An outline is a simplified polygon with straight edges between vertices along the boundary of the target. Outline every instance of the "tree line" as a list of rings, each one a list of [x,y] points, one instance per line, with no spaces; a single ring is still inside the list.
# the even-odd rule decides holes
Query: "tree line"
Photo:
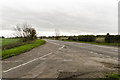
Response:
[[[65,40],[78,41],[91,42],[99,42],[101,41],[99,40],[103,40],[101,42],[111,43],[120,43],[120,35],[110,35],[108,32],[107,35],[86,35],[72,36],[48,36],[50,37],[43,36],[39,37],[42,39],[43,38],[51,39],[60,40]]]

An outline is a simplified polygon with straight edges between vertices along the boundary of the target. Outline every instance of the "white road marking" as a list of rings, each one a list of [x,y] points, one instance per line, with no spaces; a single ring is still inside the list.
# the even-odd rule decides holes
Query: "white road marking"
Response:
[[[60,50],[66,46],[64,44],[63,46],[58,49]]]
[[[99,54],[97,55],[102,55],[104,54],[100,54],[92,51],[89,53]]]
[[[50,43],[58,45],[62,45],[57,43],[52,42],[48,42]],[[60,50],[66,46],[64,44],[63,46],[58,49]]]
[[[34,61],[41,59],[43,59],[43,57],[53,54],[51,53],[53,52],[49,53],[45,55],[40,57],[27,62],[17,66],[4,71],[3,72],[5,73],[15,69],[28,64]]]
[[[50,53],[49,53],[45,55],[40,57],[27,62],[17,66],[4,71],[3,72],[5,73],[15,69],[25,65],[37,60],[42,59],[40,60],[46,59],[44,57],[49,55],[53,53],[52,52]],[[64,44],[63,46],[58,49],[60,50],[66,46]],[[53,43],[59,45],[61,44]]]
[[[48,58],[41,58],[41,60],[46,60]]]
[[[68,60],[64,59],[63,61],[67,61],[65,62],[69,61],[68,62],[73,60]]]
[[[91,51],[90,53],[98,54],[98,53]]]

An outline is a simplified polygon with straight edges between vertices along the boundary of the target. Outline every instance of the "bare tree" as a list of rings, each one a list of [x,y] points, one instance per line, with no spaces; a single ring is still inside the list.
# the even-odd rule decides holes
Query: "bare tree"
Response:
[[[59,39],[60,33],[58,29],[55,29],[55,34],[57,41]]]
[[[15,34],[14,35],[18,37],[20,37],[24,40],[22,41],[32,40],[36,39],[36,30],[33,28],[30,27],[32,26],[28,24],[25,24],[21,25],[16,25],[15,30]]]

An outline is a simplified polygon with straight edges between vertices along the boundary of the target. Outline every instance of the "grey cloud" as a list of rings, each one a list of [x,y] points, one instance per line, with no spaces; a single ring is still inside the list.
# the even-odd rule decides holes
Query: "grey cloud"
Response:
[[[117,12],[114,11],[118,10],[115,8],[109,9],[109,7],[103,6],[107,8],[104,9],[102,6],[97,8],[97,4],[95,9],[91,9],[95,7],[94,6],[90,8],[88,7],[83,7],[83,9],[77,12],[73,12],[75,13],[74,15],[72,11],[71,11],[72,13],[70,13],[64,10],[54,9],[56,10],[42,11],[36,11],[28,9],[23,10],[21,9],[10,7],[4,7],[2,11],[2,29],[5,30],[13,30],[14,26],[15,25],[21,23],[27,22],[31,24],[39,31],[54,31],[55,27],[56,28],[60,29],[60,31],[65,32],[73,32],[80,33],[84,32],[101,33],[105,33],[107,32],[116,33],[118,28],[117,27]],[[108,7],[108,12],[106,11],[107,9]],[[79,10],[79,9],[80,8],[76,9]],[[115,9],[117,10],[114,10]]]

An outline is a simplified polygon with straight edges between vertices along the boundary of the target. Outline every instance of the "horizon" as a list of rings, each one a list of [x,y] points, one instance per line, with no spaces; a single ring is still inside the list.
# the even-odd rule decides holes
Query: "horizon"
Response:
[[[95,35],[93,36],[102,35],[107,35],[107,33],[101,33],[97,34],[87,33],[89,34],[85,33],[87,34],[80,34],[76,35],[74,34],[70,35],[72,34],[62,35],[58,35],[61,36],[73,36],[86,35]],[[38,36],[37,34],[37,37],[41,37],[46,36],[46,37],[57,36],[55,34],[53,35],[40,35]],[[17,36],[2,36],[5,38],[12,38]],[[120,35],[118,34],[110,33],[108,32],[110,35]],[[0,37],[2,37],[1,35]]]

